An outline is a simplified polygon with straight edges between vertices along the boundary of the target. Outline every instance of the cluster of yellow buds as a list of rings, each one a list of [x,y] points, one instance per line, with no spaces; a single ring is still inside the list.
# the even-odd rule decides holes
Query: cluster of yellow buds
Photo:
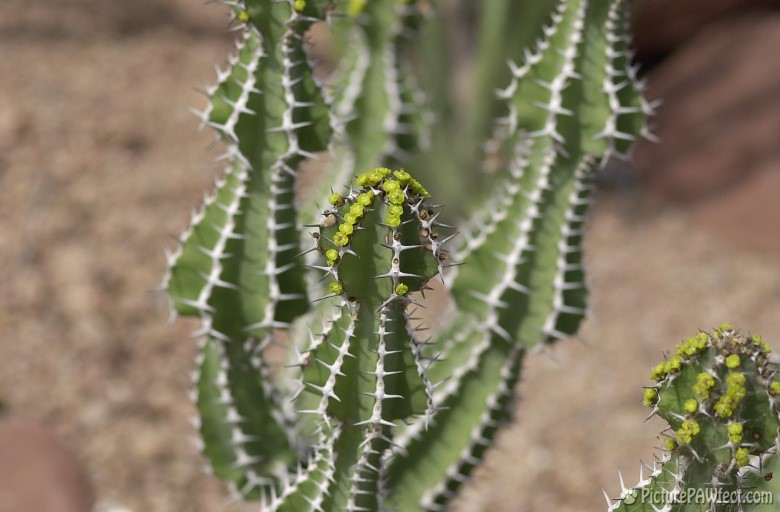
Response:
[[[691,357],[705,350],[707,346],[708,338],[707,334],[701,331],[699,334],[688,339],[676,348],[676,355],[685,358]]]
[[[744,374],[736,372],[732,372],[726,377],[727,388],[725,393],[714,406],[715,413],[722,418],[728,418],[733,416],[734,410],[745,396],[746,392],[745,386],[746,378]]]
[[[679,429],[675,432],[675,436],[678,443],[683,444],[689,444],[692,440],[692,438],[700,432],[700,427],[699,423],[695,420],[691,419],[685,419],[682,423]]]
[[[709,397],[710,391],[715,385],[715,379],[710,373],[706,372],[702,372],[697,375],[696,383],[692,387],[693,392],[698,396],[703,399],[707,399]]]
[[[362,248],[351,247],[355,234],[367,230],[375,237],[377,227],[389,227],[393,232],[384,236],[386,241],[393,240],[393,246],[385,246],[394,251],[392,272],[393,280],[393,297],[405,296],[412,291],[417,291],[419,282],[400,282],[400,252],[407,248],[402,241],[404,234],[397,230],[406,215],[407,222],[418,222],[421,226],[419,232],[421,237],[427,237],[430,242],[437,237],[431,230],[436,224],[433,209],[422,205],[424,200],[430,196],[424,186],[405,170],[394,170],[384,167],[375,167],[371,171],[360,174],[356,179],[358,187],[347,194],[332,192],[327,198],[330,208],[324,212],[319,226],[320,232],[314,237],[320,240],[318,250],[324,255],[327,265],[326,269],[335,279],[329,288],[332,294],[357,293],[349,284],[350,278],[349,268],[339,270],[342,262],[347,254],[356,255]],[[442,254],[434,247],[427,250],[441,262]],[[405,233],[411,238],[407,243],[414,243],[414,229]],[[327,241],[330,245],[323,245],[322,240]]]
[[[349,242],[350,237],[353,233],[356,225],[364,215],[365,207],[370,207],[374,199],[374,193],[370,190],[357,195],[356,202],[350,206],[348,211],[344,216],[344,221],[338,227],[338,231],[333,237],[334,244],[338,246],[346,246]],[[343,199],[339,197],[338,199],[334,197],[335,193],[330,199],[331,203],[335,205],[341,200],[343,205]],[[328,258],[330,263],[331,258]]]
[[[737,445],[742,442],[743,436],[742,437],[743,429],[742,423],[732,422],[727,425],[727,430],[729,437],[730,442],[735,445]]]
[[[393,175],[400,185],[408,187],[408,190],[414,195],[426,198],[430,197],[430,195],[420,182],[415,179],[407,172],[403,170],[394,171]]]
[[[388,210],[389,213],[385,221],[386,224],[391,227],[396,227],[400,225],[401,221],[401,216],[403,212],[403,204],[406,199],[406,195],[398,181],[394,180],[386,180],[382,185],[382,189],[386,192],[388,201],[391,203]]]
[[[651,373],[651,379],[658,381],[664,380],[668,374],[679,372],[682,367],[682,361],[679,356],[675,355],[667,361],[660,363],[654,367]]]

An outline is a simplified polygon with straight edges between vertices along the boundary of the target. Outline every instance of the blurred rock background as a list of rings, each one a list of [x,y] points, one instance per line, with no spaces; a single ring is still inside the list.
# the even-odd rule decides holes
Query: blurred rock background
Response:
[[[639,4],[635,39],[639,59],[648,65],[648,96],[662,99],[663,105],[655,122],[661,145],[641,144],[636,151],[636,165],[647,188],[685,210],[698,222],[713,232],[756,248],[780,249],[780,120],[780,2],[752,0],[692,0],[684,2],[650,0]]]
[[[163,246],[184,227],[189,209],[196,206],[218,169],[208,166],[210,133],[195,135],[197,121],[186,110],[205,101],[192,88],[212,81],[212,63],[221,63],[231,45],[222,8],[189,0],[51,0],[36,2],[5,0],[0,3],[0,404],[0,512],[88,511],[97,497],[103,510],[118,502],[134,512],[249,510],[257,508],[228,503],[223,487],[202,472],[202,461],[189,439],[194,433],[186,418],[194,412],[186,397],[196,346],[187,336],[194,324],[183,320],[167,328],[165,299],[152,291],[163,272]],[[642,422],[641,392],[649,367],[680,339],[725,320],[762,334],[780,350],[780,58],[780,3],[760,0],[647,0],[639,4],[635,37],[646,70],[650,97],[664,99],[654,122],[661,144],[643,143],[636,150],[636,171],[626,169],[606,183],[593,215],[587,244],[594,314],[578,339],[529,358],[514,424],[500,435],[498,445],[454,509],[464,511],[603,510],[602,486],[615,494],[618,466],[628,475],[638,474],[638,459],[651,460],[658,425]]]

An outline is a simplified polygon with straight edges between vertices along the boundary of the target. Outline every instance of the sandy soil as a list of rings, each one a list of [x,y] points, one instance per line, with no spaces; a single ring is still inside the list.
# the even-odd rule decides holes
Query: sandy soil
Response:
[[[37,6],[21,0],[6,0],[0,4],[0,360],[0,399],[12,414],[32,418],[49,427],[84,462],[99,497],[127,505],[133,512],[204,511],[257,509],[228,503],[223,487],[202,472],[202,460],[188,438],[194,433],[186,418],[194,412],[186,397],[196,344],[186,336],[194,324],[182,320],[167,328],[165,298],[152,291],[163,273],[163,247],[184,227],[189,209],[197,204],[218,169],[208,166],[210,134],[195,135],[197,121],[186,109],[204,102],[191,88],[213,79],[212,63],[220,62],[230,44],[220,7],[135,0],[135,8],[84,0],[53,0]],[[520,393],[517,420],[501,434],[497,447],[455,508],[462,511],[602,510],[601,487],[616,493],[618,467],[635,479],[640,458],[651,461],[657,425],[645,422],[640,393],[651,365],[680,339],[725,320],[760,333],[780,349],[780,271],[775,254],[743,247],[711,230],[703,232],[684,215],[630,188],[604,192],[594,212],[587,244],[595,314],[575,340],[529,358]]]

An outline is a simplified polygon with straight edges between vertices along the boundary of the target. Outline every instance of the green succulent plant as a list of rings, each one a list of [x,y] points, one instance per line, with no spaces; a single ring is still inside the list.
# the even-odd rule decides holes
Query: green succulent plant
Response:
[[[710,333],[701,332],[679,345],[673,355],[653,368],[651,376],[654,384],[644,389],[644,404],[669,425],[661,435],[663,452],[653,466],[642,470],[639,483],[627,488],[621,476],[621,495],[615,500],[607,499],[609,511],[715,511],[776,510],[777,483],[772,480],[780,443],[780,385],[775,366],[770,360],[770,349],[759,335],[743,336],[730,324],[724,323]]]
[[[211,470],[241,498],[262,500],[268,510],[312,511],[443,510],[482,459],[499,429],[511,416],[514,391],[526,352],[573,335],[587,312],[587,292],[582,257],[583,226],[596,175],[608,158],[627,155],[633,141],[645,134],[643,120],[653,109],[642,97],[628,44],[629,2],[621,0],[562,0],[555,2],[535,44],[509,65],[509,78],[496,99],[476,97],[466,135],[452,129],[445,95],[424,96],[420,84],[447,81],[430,75],[446,58],[429,56],[435,46],[421,44],[441,29],[428,1],[225,0],[239,35],[235,52],[209,89],[207,108],[197,113],[225,145],[225,171],[172,252],[164,283],[176,313],[201,318],[194,399],[200,413],[196,423]],[[423,184],[479,173],[478,158],[452,156],[479,154],[488,136],[488,158],[499,167],[477,213],[464,224],[460,237],[440,220],[442,211]],[[413,318],[420,297],[434,278],[444,282],[454,304],[430,336]],[[327,23],[338,59],[334,70],[323,78],[310,60],[309,30],[316,23]],[[496,61],[521,52],[506,26],[496,37],[485,37],[481,54]],[[317,182],[308,197],[295,196],[303,176],[302,164],[319,158]],[[508,0],[484,3],[483,20],[496,20],[518,7]],[[287,346],[289,365],[270,364],[269,346]],[[480,127],[488,110],[501,112],[489,137]],[[476,91],[485,93],[500,84],[483,83]],[[449,206],[458,213],[462,197]]]

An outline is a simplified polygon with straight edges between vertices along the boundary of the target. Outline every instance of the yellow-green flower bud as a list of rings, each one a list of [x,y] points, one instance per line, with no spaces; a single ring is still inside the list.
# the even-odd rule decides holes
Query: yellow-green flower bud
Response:
[[[737,372],[733,372],[728,375],[726,381],[729,387],[737,387],[744,386],[746,379],[745,375],[741,373]]]
[[[335,249],[331,249],[327,250],[325,255],[328,260],[337,261],[338,261],[339,257],[340,257],[339,252]]]
[[[709,397],[710,391],[715,384],[715,380],[713,376],[706,372],[702,372],[697,375],[697,379],[695,383],[692,388],[694,393],[700,398],[705,399]]]
[[[395,190],[387,194],[388,200],[393,204],[397,205],[401,205],[405,200],[405,193],[400,190]]]
[[[388,180],[383,183],[382,187],[385,191],[386,192],[392,192],[400,189],[400,186],[398,182],[394,180]]]
[[[340,232],[338,232],[334,234],[333,239],[334,244],[338,246],[345,246],[348,244],[349,240],[348,236],[347,236]]]
[[[753,342],[757,344],[761,349],[768,353],[771,352],[771,348],[768,345],[763,339],[760,335],[753,335],[752,338]]]
[[[364,205],[360,203],[355,203],[351,205],[349,209],[349,213],[359,218],[360,217],[364,214]]]
[[[665,373],[672,373],[676,372],[680,370],[682,366],[682,361],[679,356],[674,356],[668,360],[665,365]]]
[[[373,170],[369,175],[369,183],[372,187],[377,185],[383,180],[384,176],[382,172],[378,169]]]
[[[658,400],[658,393],[656,389],[652,388],[646,388],[644,391],[643,404],[648,407],[653,406]]]
[[[397,170],[393,173],[395,177],[401,184],[404,184],[410,180],[411,179],[411,175],[407,172],[403,170]]]
[[[735,453],[735,461],[737,462],[738,466],[743,467],[749,465],[749,452],[747,448],[738,448]]]
[[[727,430],[729,437],[730,442],[733,444],[738,444],[742,441],[743,425],[735,422],[730,422],[727,427]]]
[[[361,194],[360,194],[357,199],[358,204],[362,205],[362,206],[366,207],[371,205],[373,201],[374,195],[372,192],[366,192]]]
[[[690,419],[685,419],[682,423],[679,429],[675,432],[677,441],[682,444],[686,444],[690,443],[692,439],[695,435],[699,433],[700,427],[697,421]]]
[[[650,377],[652,380],[659,381],[663,380],[666,374],[665,367],[665,363],[658,363],[653,369]]]
[[[734,329],[733,325],[727,322],[722,322],[717,328],[717,330],[721,332],[730,331]]]
[[[359,175],[356,181],[359,186],[364,187],[368,186],[369,185],[370,177],[370,173],[364,173],[360,175]]]

